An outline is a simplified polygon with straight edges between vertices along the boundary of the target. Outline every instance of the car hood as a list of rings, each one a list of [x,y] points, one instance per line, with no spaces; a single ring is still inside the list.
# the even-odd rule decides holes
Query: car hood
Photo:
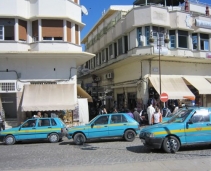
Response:
[[[0,132],[1,133],[3,134],[4,133],[12,132],[20,130],[19,129],[19,127],[13,127],[15,128],[10,128]]]

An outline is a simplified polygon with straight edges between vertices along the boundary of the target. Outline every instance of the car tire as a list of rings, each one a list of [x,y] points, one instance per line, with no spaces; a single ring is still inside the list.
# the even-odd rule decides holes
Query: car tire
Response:
[[[180,147],[180,143],[178,139],[174,136],[169,136],[164,139],[162,147],[165,152],[168,153],[174,153],[178,151]]]
[[[48,138],[49,142],[52,143],[57,143],[59,140],[59,135],[56,133],[51,133]]]
[[[77,145],[82,145],[86,140],[85,136],[83,136],[85,135],[81,133],[77,133],[77,135],[76,133],[73,139],[74,143]]]
[[[9,135],[5,137],[4,141],[5,145],[11,145],[15,144],[16,141],[14,136],[13,135]]]
[[[124,134],[124,138],[125,140],[130,142],[134,141],[134,140],[136,136],[135,132],[132,130],[127,130]]]

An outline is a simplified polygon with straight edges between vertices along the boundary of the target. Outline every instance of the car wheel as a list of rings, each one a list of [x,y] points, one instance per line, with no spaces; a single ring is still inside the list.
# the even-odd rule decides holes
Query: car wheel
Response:
[[[124,136],[125,140],[130,142],[134,141],[134,140],[136,136],[135,132],[132,130],[127,130],[124,134]]]
[[[168,153],[174,153],[178,151],[180,147],[180,143],[178,139],[177,138],[173,136],[168,136],[170,137],[166,137],[163,142],[163,145],[162,146],[164,151]]]
[[[16,141],[14,136],[13,135],[9,135],[5,137],[4,141],[5,145],[11,145],[15,144]]]
[[[81,133],[77,133],[77,135],[76,133],[73,139],[75,144],[78,145],[82,145],[86,140],[85,136]]]
[[[48,138],[49,142],[54,143],[58,142],[59,140],[59,135],[56,133],[51,133]]]

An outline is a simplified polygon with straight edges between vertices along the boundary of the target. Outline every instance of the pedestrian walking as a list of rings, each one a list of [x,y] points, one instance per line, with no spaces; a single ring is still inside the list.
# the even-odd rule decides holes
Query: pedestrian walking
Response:
[[[152,122],[151,120],[152,124],[157,124],[162,122],[162,113],[161,115],[160,110],[157,106],[155,109],[155,112],[152,117]]]
[[[152,116],[155,112],[155,109],[152,105],[152,103],[148,106],[147,111],[148,119],[149,125],[153,125],[152,124],[151,120],[152,122]]]
[[[140,115],[138,111],[137,112],[137,108],[134,108],[134,110],[133,114],[134,118],[139,124],[140,126],[141,124]]]

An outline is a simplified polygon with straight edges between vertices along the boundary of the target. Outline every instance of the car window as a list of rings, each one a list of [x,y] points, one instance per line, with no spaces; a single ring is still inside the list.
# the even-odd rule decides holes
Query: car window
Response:
[[[40,127],[49,126],[50,126],[50,119],[40,119],[39,122],[38,126]]]
[[[111,123],[122,123],[127,122],[127,120],[124,115],[112,115],[111,118]]]
[[[108,124],[108,116],[100,116],[94,123],[95,125]]]
[[[200,110],[196,111],[196,113],[192,116],[191,121],[194,123],[206,122],[210,122],[210,115],[208,111],[209,110],[204,109],[206,110]]]
[[[57,124],[55,120],[53,119],[51,119],[51,124],[52,126],[56,126]]]
[[[22,125],[23,128],[35,127],[36,125],[36,121],[38,120],[34,119],[33,120],[29,120]]]

